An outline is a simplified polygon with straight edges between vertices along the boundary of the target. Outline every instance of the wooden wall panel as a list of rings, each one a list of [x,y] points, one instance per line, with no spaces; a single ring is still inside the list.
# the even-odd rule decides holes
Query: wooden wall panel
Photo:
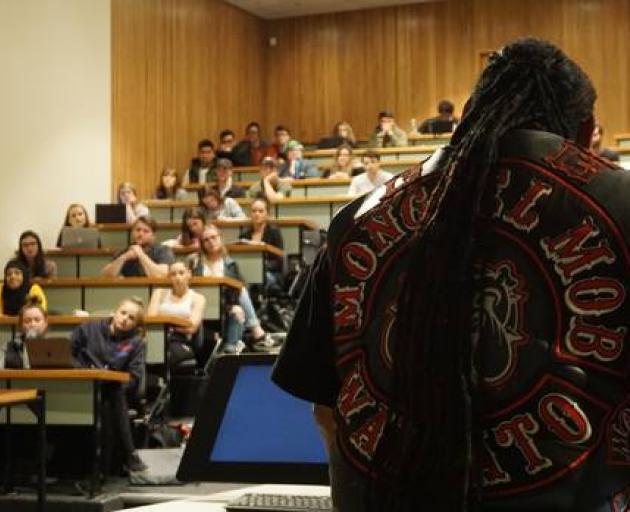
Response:
[[[138,185],[141,195],[146,197],[155,189],[158,174],[164,166],[172,166],[183,169],[196,150],[196,143],[207,136],[216,142],[220,130],[228,126],[241,134],[246,123],[254,119],[264,122],[266,83],[264,76],[265,53],[264,44],[264,21],[218,0],[112,0],[112,190],[120,182],[130,180]]]
[[[358,136],[366,137],[375,124],[376,113],[385,107],[394,110],[401,126],[408,130],[411,117],[420,120],[433,114],[439,99],[451,98],[460,112],[482,66],[481,54],[517,37],[532,35],[553,40],[587,70],[598,91],[597,115],[605,126],[609,143],[614,133],[630,131],[630,2],[626,0],[454,0],[278,20],[264,21],[217,0],[112,0],[113,152],[113,184],[128,179],[137,182],[145,195],[153,189],[157,173],[165,164],[185,168],[199,138],[209,136],[215,141],[219,130],[229,126],[240,136],[247,121],[259,119],[267,135],[278,122],[289,126],[300,140],[313,141],[328,133],[337,120],[349,120]],[[277,37],[278,46],[268,47],[267,37]]]
[[[425,3],[387,8],[271,21],[267,23],[268,35],[278,37],[278,46],[269,50],[270,66],[278,78],[268,90],[267,115],[270,126],[278,122],[286,123],[304,140],[315,140],[328,131],[337,120],[344,119],[350,121],[358,135],[365,137],[374,126],[376,113],[385,106],[394,110],[401,126],[407,129],[411,118],[421,119],[433,115],[436,104],[442,98],[452,98],[459,112],[475,81],[481,66],[481,52],[498,48],[511,39],[528,35],[546,38],[558,44],[591,75],[599,94],[597,114],[605,125],[609,142],[615,132],[630,131],[630,105],[628,95],[630,80],[630,14],[628,0],[449,0],[444,2]]]

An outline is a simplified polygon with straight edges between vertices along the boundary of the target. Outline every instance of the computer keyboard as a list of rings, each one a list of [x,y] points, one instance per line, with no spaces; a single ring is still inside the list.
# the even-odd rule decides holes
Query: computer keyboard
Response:
[[[245,511],[252,512],[269,512],[273,511],[282,512],[332,512],[332,499],[328,496],[315,496],[279,494],[266,494],[248,493],[231,502],[226,505],[226,511],[231,512]]]

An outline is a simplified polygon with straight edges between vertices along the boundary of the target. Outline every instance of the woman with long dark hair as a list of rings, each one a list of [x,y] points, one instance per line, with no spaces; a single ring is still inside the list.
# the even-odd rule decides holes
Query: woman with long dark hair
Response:
[[[251,225],[243,228],[240,234],[240,238],[254,243],[259,243],[271,245],[283,250],[284,244],[282,234],[279,228],[269,220],[269,202],[263,198],[255,198],[250,205]],[[269,254],[265,254],[264,264],[265,272],[265,287],[267,291],[273,290],[278,291],[282,286],[283,257]]]
[[[165,168],[161,173],[159,183],[154,194],[154,199],[183,200],[187,198],[187,192],[182,186],[180,177],[176,169],[170,168]]]
[[[48,278],[57,276],[57,267],[55,262],[49,259],[44,257],[44,253],[42,243],[40,237],[33,231],[29,230],[22,233],[19,238],[19,244],[17,252],[17,259],[29,269],[31,277]]]
[[[207,221],[227,219],[242,219],[246,218],[245,214],[235,199],[228,197],[222,197],[218,187],[214,185],[207,184],[198,190],[199,207],[204,211]]]
[[[190,247],[199,248],[201,244],[201,238],[206,226],[206,218],[204,210],[199,207],[189,207],[184,210],[182,217],[181,233],[175,241],[174,247],[179,248],[183,248]]]

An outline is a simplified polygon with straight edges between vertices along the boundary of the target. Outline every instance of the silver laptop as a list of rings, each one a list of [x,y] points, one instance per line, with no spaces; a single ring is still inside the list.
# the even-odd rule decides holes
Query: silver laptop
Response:
[[[61,248],[99,248],[100,237],[98,229],[90,227],[80,227],[76,228],[70,227],[63,227],[61,235]]]

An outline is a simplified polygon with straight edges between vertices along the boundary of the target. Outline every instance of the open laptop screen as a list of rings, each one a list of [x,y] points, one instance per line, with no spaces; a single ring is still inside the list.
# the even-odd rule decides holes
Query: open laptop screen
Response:
[[[268,483],[327,484],[327,455],[313,416],[311,404],[287,394],[270,381],[270,377],[275,355],[241,355],[237,356],[220,356],[211,370],[207,389],[198,409],[194,427],[177,475],[180,480]]]

